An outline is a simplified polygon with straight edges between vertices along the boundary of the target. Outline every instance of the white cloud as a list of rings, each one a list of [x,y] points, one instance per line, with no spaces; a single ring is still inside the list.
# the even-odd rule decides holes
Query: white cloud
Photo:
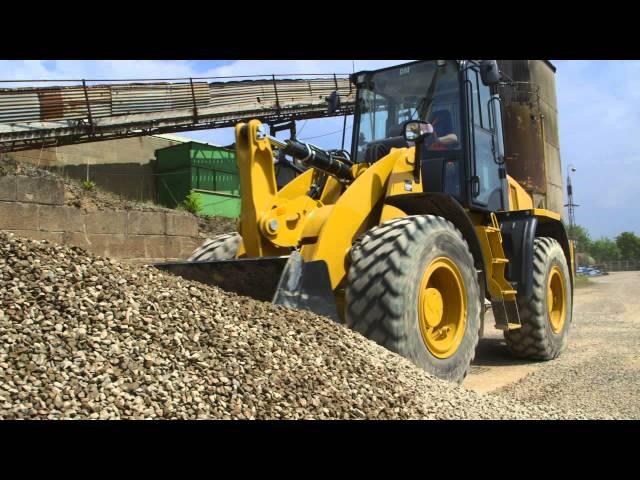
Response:
[[[144,60],[67,60],[51,62],[38,60],[12,61],[0,61],[0,79],[82,79],[159,78],[248,75],[352,73],[352,60],[240,60],[230,64],[201,70],[198,61]],[[357,70],[380,68],[405,62],[401,60],[355,60],[355,66]]]
[[[593,237],[615,236],[624,228],[640,233],[640,226],[631,206],[635,204],[640,186],[640,137],[637,133],[640,115],[637,109],[640,92],[636,80],[640,72],[640,61],[563,61],[558,63],[557,82],[559,108],[560,138],[563,165],[574,164],[578,170],[573,178],[575,200],[580,206],[576,213],[578,223],[585,225],[591,232]],[[625,218],[630,218],[631,222],[625,222]]]
[[[194,61],[116,60],[79,61],[72,60],[68,61],[45,62],[41,61],[0,61],[0,79],[130,79],[190,77],[216,77],[250,75],[293,74],[313,74],[352,73],[354,66],[356,71],[382,68],[408,61],[405,60],[241,60],[217,67],[202,69],[201,62]],[[314,137],[338,130],[342,128],[342,119],[331,118],[311,120],[304,126],[303,137]],[[234,132],[232,128],[205,131],[191,132],[185,134],[199,140],[217,144],[227,145],[234,142]],[[326,147],[334,147],[341,141],[341,132],[312,140],[319,145]],[[351,144],[348,131],[346,145]]]
[[[208,77],[243,75],[351,73],[354,66],[357,70],[381,68],[405,62],[401,60],[335,60],[241,60],[217,67],[202,69],[202,62],[195,61],[117,60],[75,60],[51,61],[28,60],[26,61],[0,61],[0,79],[7,80],[39,79],[43,80],[68,79],[124,79]],[[234,142],[233,128],[206,131],[190,132],[187,135],[199,140],[225,145]],[[336,130],[342,127],[342,121],[335,119],[320,119],[309,121],[304,127],[303,134],[312,137]],[[340,134],[327,137],[322,137],[316,140],[321,145],[331,146],[340,141]],[[19,85],[4,83],[5,88]]]
[[[230,75],[281,74],[318,74],[337,73],[348,74],[353,72],[353,65],[351,60],[260,60],[250,61],[242,60],[229,65],[218,67],[209,71],[210,75],[232,76]],[[405,60],[354,60],[356,71],[370,69],[376,69],[401,63],[408,62]]]

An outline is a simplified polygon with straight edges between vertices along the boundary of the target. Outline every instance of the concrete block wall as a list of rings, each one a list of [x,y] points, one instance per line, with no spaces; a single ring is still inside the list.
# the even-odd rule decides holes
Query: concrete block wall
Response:
[[[43,239],[62,244],[82,247],[95,254],[108,257],[140,261],[185,260],[202,241],[198,236],[198,226],[196,218],[188,214],[159,211],[99,211],[87,212],[82,209],[64,205],[64,185],[58,178],[15,176],[0,177],[0,230],[12,232],[20,236],[37,239]]]
[[[189,141],[189,139],[168,135],[153,135],[155,136],[138,137],[77,144],[7,153],[2,154],[10,159],[48,169],[61,176],[66,176],[80,180],[90,179],[103,191],[108,191],[127,199],[141,201],[157,201],[153,165],[156,150]]]

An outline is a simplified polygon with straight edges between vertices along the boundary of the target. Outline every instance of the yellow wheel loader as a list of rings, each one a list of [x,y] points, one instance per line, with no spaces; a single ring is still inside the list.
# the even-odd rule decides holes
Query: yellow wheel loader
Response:
[[[467,373],[484,326],[485,299],[490,300],[497,328],[502,329],[509,349],[520,357],[545,360],[555,358],[565,347],[572,314],[573,280],[573,250],[558,213],[534,207],[531,196],[507,174],[503,148],[501,102],[496,90],[502,80],[496,61],[436,61],[417,62],[353,75],[357,96],[351,152],[322,149],[293,139],[281,141],[269,136],[259,120],[238,124],[235,130],[242,200],[238,231],[208,240],[188,261],[157,265],[162,269],[247,296],[295,308],[310,310],[344,324],[438,377],[461,383]],[[274,149],[293,158],[307,169],[278,191],[274,171]]]

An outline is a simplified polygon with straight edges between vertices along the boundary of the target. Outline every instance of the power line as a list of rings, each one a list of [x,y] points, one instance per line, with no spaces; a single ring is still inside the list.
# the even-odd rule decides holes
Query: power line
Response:
[[[300,132],[301,134],[306,125],[308,121],[309,120],[305,120],[299,132],[298,131],[296,136],[300,134]]]
[[[340,129],[338,130],[320,135],[309,137],[299,139],[302,140],[309,140],[324,137],[336,134],[336,133],[340,133],[344,130],[342,129]],[[353,127],[351,126],[346,129],[347,130],[349,130]]]

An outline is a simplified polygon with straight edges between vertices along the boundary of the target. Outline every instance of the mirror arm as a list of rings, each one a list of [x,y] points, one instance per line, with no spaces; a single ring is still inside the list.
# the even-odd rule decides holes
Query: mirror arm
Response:
[[[415,142],[415,147],[414,170],[414,179],[415,183],[420,183],[421,179],[422,152],[424,141],[424,137]]]
[[[462,69],[459,71],[462,73],[466,72],[469,68],[475,67],[479,68],[480,65],[478,61],[472,60],[467,60],[462,62]]]

